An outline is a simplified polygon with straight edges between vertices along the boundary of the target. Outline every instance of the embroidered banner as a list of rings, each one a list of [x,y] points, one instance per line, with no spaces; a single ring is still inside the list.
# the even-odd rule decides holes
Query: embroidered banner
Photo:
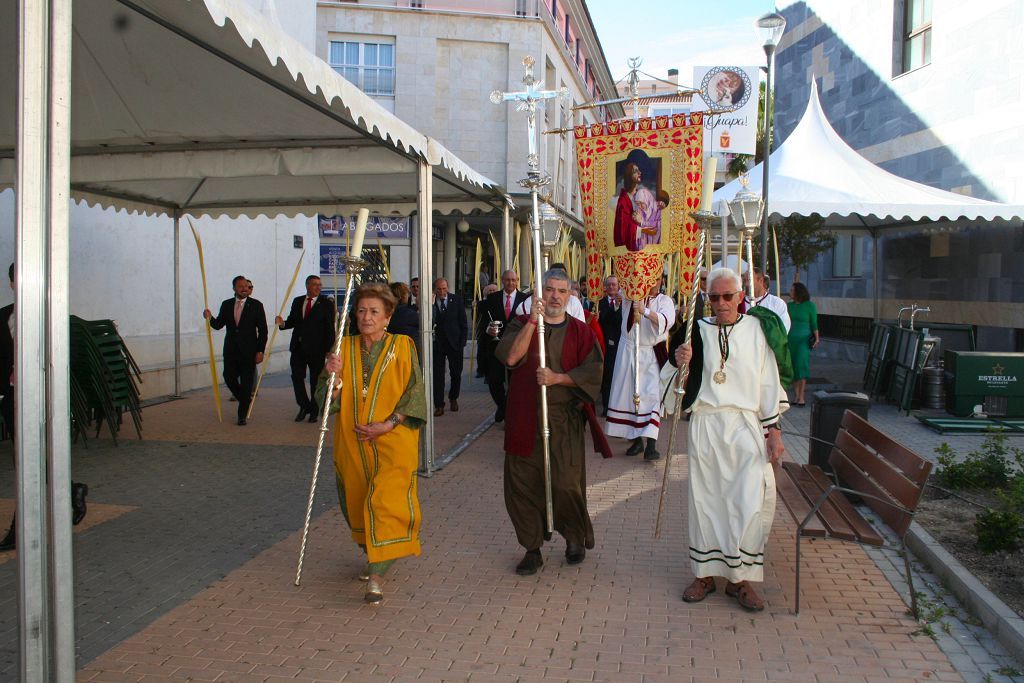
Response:
[[[614,271],[627,298],[635,300],[644,298],[650,289],[661,282],[665,255],[680,253],[683,278],[678,287],[688,291],[692,281],[699,229],[689,214],[699,209],[702,189],[703,117],[697,114],[679,115],[577,126],[575,132],[581,198],[583,206],[588,253],[587,271],[588,289],[594,299],[602,292],[603,258],[612,257]]]

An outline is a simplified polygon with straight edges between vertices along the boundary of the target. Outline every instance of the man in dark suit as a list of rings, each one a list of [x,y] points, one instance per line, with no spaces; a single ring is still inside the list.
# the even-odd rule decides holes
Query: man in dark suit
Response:
[[[620,338],[622,322],[622,301],[618,281],[614,275],[610,275],[604,279],[604,289],[605,295],[598,303],[598,321],[601,328],[605,343],[605,356],[601,387],[602,405],[602,416],[606,416],[608,406],[611,382]]]
[[[461,298],[457,295],[448,291],[448,281],[444,278],[438,278],[434,283],[434,294],[433,315],[434,321],[433,396],[435,408],[434,416],[444,415],[444,387],[445,361],[448,365],[451,383],[448,395],[452,412],[457,412],[459,408],[457,400],[460,394],[461,376],[463,365],[463,351],[468,339],[468,322],[465,308]]]
[[[16,319],[14,303],[0,308],[0,412],[8,435],[13,441],[15,433],[15,412],[14,379],[15,351],[14,328]],[[87,484],[72,482],[71,488],[72,518],[73,525],[78,525],[86,515],[87,509],[86,498],[88,490]],[[0,542],[0,551],[12,550],[16,548],[16,519],[13,517],[8,531]],[[15,266],[12,262],[9,268],[10,289],[15,290]],[[16,453],[12,451],[12,457],[17,467]]]
[[[492,399],[496,404],[495,422],[502,422],[505,418],[507,393],[506,388],[508,369],[501,363],[494,361],[494,352],[504,330],[515,315],[516,309],[529,298],[528,294],[518,290],[519,278],[513,270],[507,270],[501,275],[502,289],[486,298],[486,310],[489,321],[501,322],[501,326],[492,325],[485,329],[485,346],[491,360],[488,365],[489,369],[486,380]]]
[[[310,424],[317,421],[318,407],[314,402],[315,389],[321,372],[324,366],[326,354],[332,349],[335,341],[335,306],[332,298],[321,294],[321,279],[314,274],[305,279],[306,294],[293,299],[287,319],[276,316],[275,322],[280,330],[294,329],[289,347],[291,374],[295,398],[299,409],[294,421],[301,422],[306,415]],[[305,386],[308,373],[309,388],[308,395]]]
[[[222,302],[217,316],[213,317],[209,308],[202,313],[210,322],[211,327],[218,330],[227,327],[223,348],[224,382],[238,402],[238,425],[245,425],[248,408],[252,398],[253,380],[256,365],[262,362],[267,340],[267,330],[266,317],[262,303],[248,296],[249,288],[248,280],[240,275],[233,279],[232,284],[235,296]]]
[[[477,364],[476,377],[486,379],[489,365],[493,360],[493,344],[489,343],[491,338],[487,334],[487,330],[490,320],[487,299],[491,294],[499,291],[498,285],[490,283],[483,288],[481,299],[475,303],[476,308],[474,336],[476,342]]]

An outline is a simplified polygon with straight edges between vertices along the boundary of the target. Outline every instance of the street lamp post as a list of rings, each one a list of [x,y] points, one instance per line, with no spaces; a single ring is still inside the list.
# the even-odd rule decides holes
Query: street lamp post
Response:
[[[762,170],[762,197],[764,208],[761,224],[760,268],[763,273],[767,273],[769,202],[769,169],[771,146],[771,129],[773,98],[772,81],[774,66],[774,53],[786,26],[786,19],[778,13],[769,13],[758,19],[756,24],[764,39],[764,50],[767,62],[763,151]],[[780,277],[777,272],[774,277]]]

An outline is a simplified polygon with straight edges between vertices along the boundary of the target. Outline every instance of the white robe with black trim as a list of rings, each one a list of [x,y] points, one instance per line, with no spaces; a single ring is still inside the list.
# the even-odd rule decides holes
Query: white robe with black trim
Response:
[[[640,306],[644,304],[627,300],[623,303],[621,334],[612,377],[605,431],[608,436],[630,439],[641,437],[657,439],[663,412],[660,370],[654,350],[656,344],[667,341],[669,329],[675,317],[675,306],[670,297],[660,293],[646,304],[650,311],[657,313],[658,323],[654,324],[646,317],[639,322],[639,367],[636,363],[636,327],[629,328],[628,319],[633,315],[632,305]],[[639,388],[640,404],[637,410],[634,400],[636,367],[640,368]]]
[[[722,384],[715,383],[712,376],[722,368],[718,325],[703,319],[697,325],[703,347],[700,387],[691,406],[692,415],[689,425],[689,554],[694,575],[698,577],[723,576],[730,581],[763,581],[764,551],[774,517],[776,497],[773,471],[767,457],[764,427],[777,422],[788,405],[785,392],[781,385],[774,355],[756,318],[743,315],[731,328],[728,340],[729,355],[725,364],[726,381]]]

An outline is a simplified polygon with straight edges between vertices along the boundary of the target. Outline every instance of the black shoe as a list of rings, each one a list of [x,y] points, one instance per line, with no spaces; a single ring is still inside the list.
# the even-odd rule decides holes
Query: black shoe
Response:
[[[568,543],[566,548],[565,555],[567,564],[572,565],[576,565],[583,562],[586,554],[585,547],[572,543]]]
[[[239,417],[237,423],[238,426],[244,426],[248,423],[247,422],[245,417]]]
[[[305,417],[307,416],[308,412],[305,408],[300,408],[294,420],[296,422],[302,422]]]
[[[71,499],[73,514],[72,520],[73,525],[77,525],[83,520],[86,515],[87,510],[86,497],[88,493],[88,486],[83,483],[72,483],[71,492]]]
[[[639,438],[634,439],[631,445],[627,450],[625,455],[630,456],[635,456],[641,453],[644,449],[644,444],[642,438],[638,437]]]
[[[520,563],[516,566],[515,571],[517,575],[525,576],[534,575],[543,564],[542,553],[539,549],[527,551]]]
[[[644,455],[645,460],[651,460],[649,461],[659,460],[661,456],[659,452],[656,449],[657,440],[648,437],[647,444]]]
[[[308,420],[307,418],[308,423],[316,423],[318,420],[318,416],[317,412],[313,411],[309,413]]]
[[[1,541],[0,539],[0,551],[14,550],[16,547],[16,533],[15,522],[13,519],[11,525],[7,533]]]
[[[494,422],[499,423],[503,422],[505,418],[505,412],[502,410],[497,410],[494,416]]]
[[[459,407],[457,399],[450,399],[450,406],[451,412],[457,412],[459,411]]]

